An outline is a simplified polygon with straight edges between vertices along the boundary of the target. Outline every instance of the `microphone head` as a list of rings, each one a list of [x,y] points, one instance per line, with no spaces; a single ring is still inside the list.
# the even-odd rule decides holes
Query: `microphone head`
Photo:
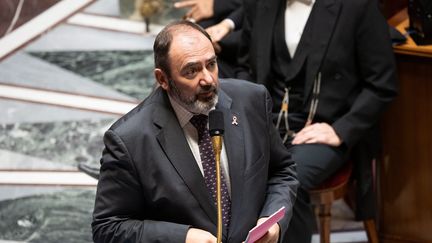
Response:
[[[219,110],[211,110],[209,114],[209,128],[210,136],[219,136],[223,135],[224,131],[224,122],[223,113]]]

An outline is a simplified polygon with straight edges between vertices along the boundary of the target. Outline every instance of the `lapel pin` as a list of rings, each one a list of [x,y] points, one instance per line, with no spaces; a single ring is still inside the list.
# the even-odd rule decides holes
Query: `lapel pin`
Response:
[[[238,117],[234,116],[232,118],[232,125],[234,125],[238,126],[237,118]]]

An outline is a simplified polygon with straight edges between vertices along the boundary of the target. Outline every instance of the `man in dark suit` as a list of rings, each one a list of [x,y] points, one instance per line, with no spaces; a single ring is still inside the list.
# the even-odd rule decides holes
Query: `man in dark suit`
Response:
[[[217,219],[215,202],[212,197],[214,190],[206,183],[209,178],[206,161],[214,155],[205,156],[202,150],[202,135],[193,121],[199,114],[207,115],[211,109],[218,109],[224,114],[225,133],[221,156],[222,178],[229,196],[223,195],[224,206],[222,212],[229,212],[224,219],[223,242],[242,242],[250,229],[283,206],[288,210],[282,221],[272,226],[261,242],[275,242],[282,237],[288,226],[298,184],[295,173],[295,164],[282,142],[271,120],[271,100],[264,86],[238,80],[219,80],[215,53],[209,36],[200,26],[186,21],[169,24],[157,36],[154,44],[155,60],[155,76],[160,86],[144,101],[120,119],[104,135],[105,147],[102,158],[92,226],[94,242],[215,242]]]
[[[274,101],[274,118],[297,166],[298,177],[300,185],[292,219],[287,235],[287,242],[309,242],[315,226],[314,216],[309,203],[308,190],[315,187],[331,175],[346,162],[349,155],[355,163],[356,173],[361,187],[371,188],[370,165],[378,147],[376,127],[379,118],[386,106],[397,94],[395,64],[386,22],[379,11],[376,0],[286,0],[272,1],[262,0],[254,1],[245,0],[242,44],[239,57],[241,65],[236,77],[254,81],[267,87]],[[373,201],[368,197],[368,201],[361,204],[361,208],[367,208],[360,217],[373,217]],[[357,196],[362,200],[371,195],[371,191],[362,188]]]
[[[182,0],[175,3],[174,7],[181,8],[187,8],[189,9],[185,16],[189,20],[194,21],[204,28],[210,35],[215,46],[218,57],[219,77],[226,78],[230,78],[234,77],[235,73],[234,71],[237,65],[237,61],[235,53],[237,53],[241,34],[241,29],[243,17],[242,4],[242,0]]]

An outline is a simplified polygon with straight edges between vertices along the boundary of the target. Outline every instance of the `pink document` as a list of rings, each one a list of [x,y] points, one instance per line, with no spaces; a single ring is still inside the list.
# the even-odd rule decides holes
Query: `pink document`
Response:
[[[245,243],[252,243],[256,241],[266,234],[270,227],[272,226],[283,218],[285,214],[285,207],[282,207],[277,211],[270,216],[267,220],[256,226],[250,230],[247,237],[245,241]]]

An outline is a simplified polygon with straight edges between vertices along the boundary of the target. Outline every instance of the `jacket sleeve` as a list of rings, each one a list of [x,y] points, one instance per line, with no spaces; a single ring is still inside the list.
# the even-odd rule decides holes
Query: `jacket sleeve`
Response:
[[[235,30],[237,30],[241,29],[243,21],[243,7],[241,6],[235,10],[228,15],[227,18],[228,18],[234,22],[235,26]]]
[[[213,8],[214,14],[213,13],[214,18],[221,19],[226,18],[226,16],[228,16],[242,5],[242,0],[214,0],[214,4]]]
[[[299,183],[297,179],[296,166],[295,162],[292,160],[290,152],[287,150],[282,141],[279,134],[272,121],[272,101],[268,92],[265,92],[267,121],[270,141],[270,160],[267,187],[266,198],[260,217],[264,217],[269,216],[279,209],[281,205],[284,205],[286,209],[285,217],[279,223],[281,230],[280,237],[280,242],[284,242],[283,237],[287,229],[293,213],[293,207],[296,197],[297,190]]]
[[[253,23],[255,16],[254,17],[255,7],[255,1],[251,1],[245,0],[242,7],[242,17],[243,19],[242,24],[242,28],[237,55],[237,61],[238,65],[235,71],[235,78],[251,81],[255,81],[251,72],[250,60],[251,56],[250,54],[251,42],[251,36]]]
[[[98,184],[92,225],[93,237],[94,242],[184,242],[189,226],[168,222],[146,220],[146,216],[151,208],[146,204],[143,192],[139,182],[135,167],[126,147],[120,137],[113,130],[108,130],[105,134],[104,138],[105,148],[102,156],[101,163],[100,176]]]
[[[359,23],[356,27],[356,34],[355,38],[357,58],[356,62],[359,67],[359,74],[362,89],[348,112],[339,119],[335,121],[332,125],[336,132],[348,147],[352,147],[361,138],[365,131],[377,123],[380,116],[386,107],[393,99],[397,94],[397,85],[396,68],[394,56],[388,31],[388,26],[384,18],[379,11],[376,1],[366,0]]]

